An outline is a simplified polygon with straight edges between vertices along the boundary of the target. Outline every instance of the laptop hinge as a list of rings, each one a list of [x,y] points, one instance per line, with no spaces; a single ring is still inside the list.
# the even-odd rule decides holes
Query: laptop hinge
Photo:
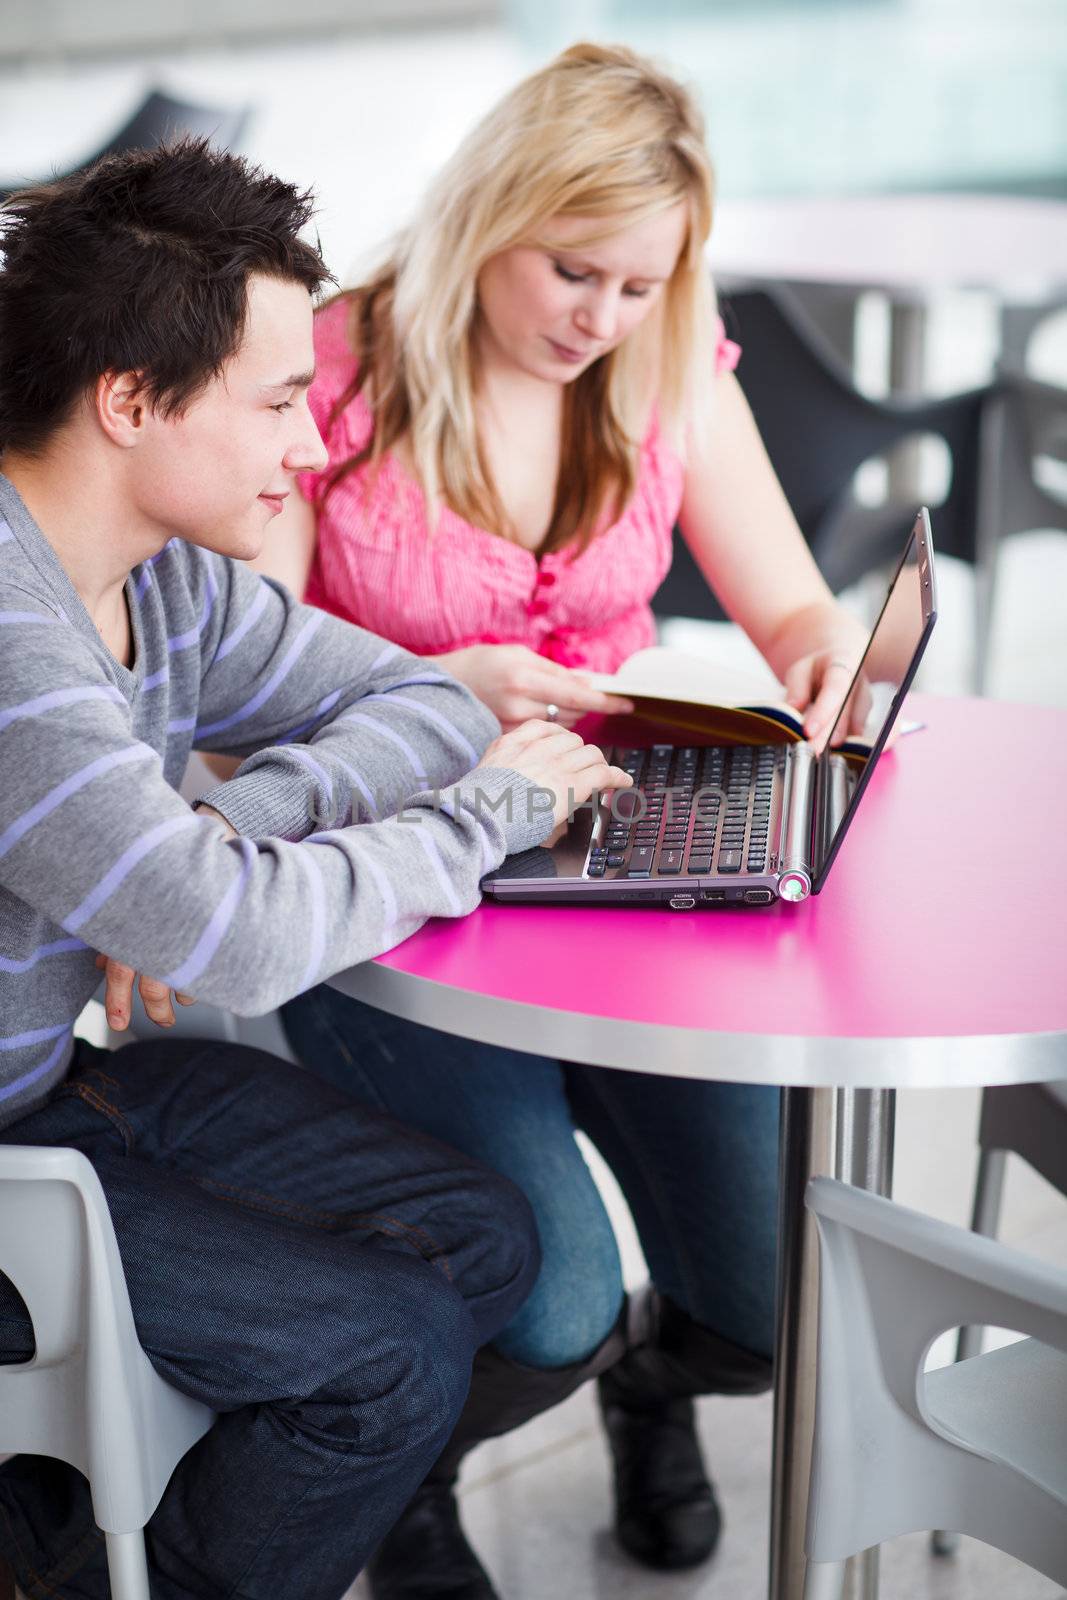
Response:
[[[851,789],[849,768],[845,757],[826,748],[816,760],[812,817],[812,835],[811,856],[815,878],[820,873],[832,841],[848,807]]]
[[[810,884],[813,792],[816,776],[817,761],[812,747],[807,741],[790,746],[786,765],[787,791],[784,798],[784,821],[781,856],[781,874],[802,874]]]

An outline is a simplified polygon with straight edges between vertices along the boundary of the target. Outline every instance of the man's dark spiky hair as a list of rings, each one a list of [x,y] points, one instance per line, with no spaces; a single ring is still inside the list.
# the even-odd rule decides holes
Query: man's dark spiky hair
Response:
[[[249,276],[258,273],[301,284],[312,294],[330,277],[316,248],[298,236],[312,214],[312,196],[201,139],[108,157],[84,172],[17,193],[0,212],[0,449],[37,450],[49,439],[103,372],[138,372],[145,401],[166,415],[179,413],[239,349],[244,330]]]

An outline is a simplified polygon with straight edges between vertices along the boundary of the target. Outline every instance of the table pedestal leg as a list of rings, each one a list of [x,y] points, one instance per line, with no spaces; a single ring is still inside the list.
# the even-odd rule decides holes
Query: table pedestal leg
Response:
[[[924,304],[895,302],[890,307],[889,387],[891,397],[917,396],[924,392],[924,368],[927,315]],[[890,456],[888,470],[888,500],[894,502],[918,504],[921,498],[921,452],[917,441],[905,442],[895,447]]]
[[[808,1178],[828,1174],[886,1195],[891,1188],[895,1091],[788,1088],[781,1092],[778,1312],[770,1552],[769,1600],[803,1600],[805,1562],[803,1549],[814,1419],[818,1278],[817,1236],[803,1201]],[[855,1600],[876,1600],[878,1584],[877,1549],[854,1561],[849,1579]]]

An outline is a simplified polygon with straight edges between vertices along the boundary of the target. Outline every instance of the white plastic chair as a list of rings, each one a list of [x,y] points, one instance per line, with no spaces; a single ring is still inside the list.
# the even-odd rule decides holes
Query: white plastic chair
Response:
[[[69,1462],[89,1479],[95,1520],[105,1534],[113,1600],[150,1600],[143,1530],[158,1504],[177,1462],[210,1427],[215,1416],[208,1408],[173,1389],[156,1372],[139,1344],[112,1222],[100,1182],[88,1159],[75,1149],[0,1145],[0,1267],[22,1295],[33,1323],[36,1351],[30,1362],[0,1366],[0,1452],[44,1455]]]
[[[991,1086],[983,1090],[978,1140],[980,1149],[971,1225],[973,1231],[993,1238],[998,1231],[1008,1152],[1016,1153],[1067,1196],[1067,1082]],[[960,1328],[955,1359],[962,1361],[980,1353],[983,1328],[965,1325]],[[958,1535],[939,1529],[931,1534],[931,1549],[939,1556],[952,1556],[958,1545]]]
[[[820,1233],[820,1306],[816,1416],[806,1547],[809,1561],[804,1600],[840,1600],[848,1557],[896,1535],[939,1527],[969,1534],[1015,1556],[1062,1585],[1067,1579],[1067,1274],[1004,1246],[833,1180],[812,1179],[806,1197]],[[925,1357],[937,1336],[960,1324],[995,1324],[1030,1335],[1021,1342],[924,1374]]]

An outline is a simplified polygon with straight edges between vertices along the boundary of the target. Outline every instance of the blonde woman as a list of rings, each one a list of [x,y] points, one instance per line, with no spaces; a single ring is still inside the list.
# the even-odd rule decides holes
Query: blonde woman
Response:
[[[566,723],[623,704],[593,691],[582,669],[610,669],[655,638],[649,602],[668,566],[676,520],[719,598],[786,682],[814,736],[843,692],[860,639],[817,573],[773,475],[735,377],[703,258],[712,217],[712,176],[696,105],[679,83],[625,49],[577,45],[513,90],[465,140],[379,274],[318,312],[312,405],[331,463],[292,497],[261,566],[311,601],[437,661],[475,690],[506,727],[539,716]],[[714,1549],[720,1517],[694,1432],[693,1395],[753,1391],[770,1382],[777,1128],[774,1091],[614,1073],[448,1038],[320,988],[285,1007],[288,1037],[308,1068],[512,1177],[533,1202],[544,1260],[536,1288],[494,1347],[480,1353],[468,1407],[452,1444],[370,1566],[375,1600],[490,1600],[496,1592],[460,1529],[453,1492],[458,1461],[473,1443],[536,1415],[594,1373],[614,1461],[617,1537],[634,1558],[656,1568],[694,1565]],[[626,1312],[615,1236],[573,1136],[578,1125],[598,1144],[627,1194],[655,1286]]]

